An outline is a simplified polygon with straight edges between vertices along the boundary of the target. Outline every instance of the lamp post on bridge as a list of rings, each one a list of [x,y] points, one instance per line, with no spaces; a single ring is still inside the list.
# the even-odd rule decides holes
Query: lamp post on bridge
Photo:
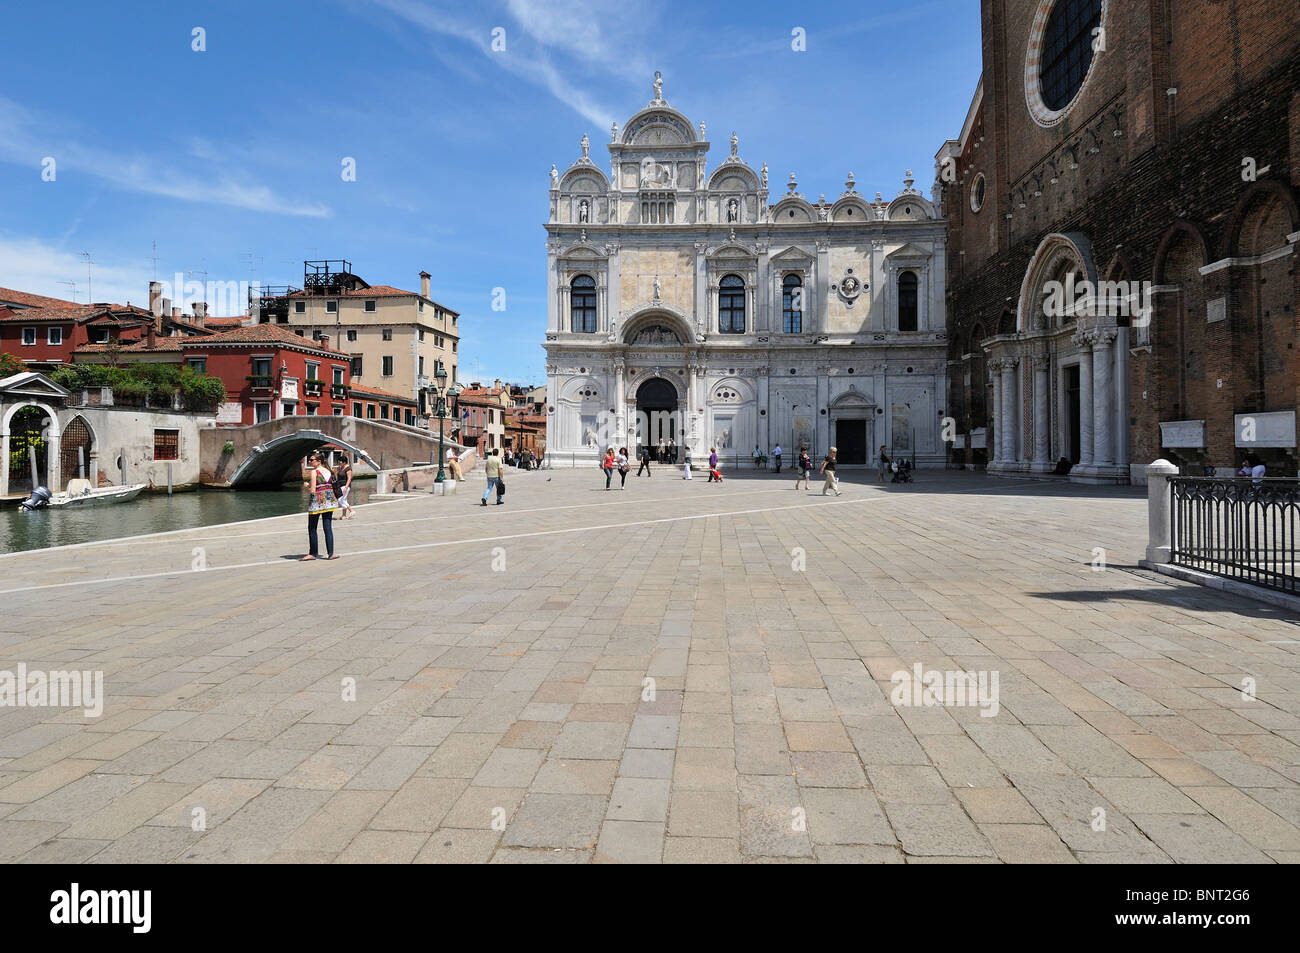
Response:
[[[435,415],[439,420],[439,461],[438,470],[435,480],[435,484],[443,484],[446,480],[445,465],[444,432],[445,421],[448,415],[447,410],[447,396],[457,397],[461,390],[460,385],[455,383],[448,387],[447,383],[448,375],[443,360],[437,360],[435,367],[435,385],[431,390],[436,394]]]

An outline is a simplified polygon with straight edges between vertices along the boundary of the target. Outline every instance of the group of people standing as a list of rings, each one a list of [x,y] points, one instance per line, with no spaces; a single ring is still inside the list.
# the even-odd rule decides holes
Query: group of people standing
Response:
[[[326,464],[324,451],[318,450],[309,455],[303,472],[309,490],[308,521],[309,553],[301,559],[307,561],[318,559],[319,553],[318,530],[322,523],[326,546],[326,559],[338,558],[334,551],[333,517],[336,512],[342,511],[341,519],[354,519],[356,514],[348,499],[352,483],[353,473],[348,453],[342,452],[340,459],[332,469]]]

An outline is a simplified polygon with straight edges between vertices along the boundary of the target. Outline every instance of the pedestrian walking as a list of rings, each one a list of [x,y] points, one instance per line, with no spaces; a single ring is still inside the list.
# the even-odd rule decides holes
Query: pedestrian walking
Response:
[[[718,462],[718,456],[715,447],[711,447],[708,462],[710,474],[707,482],[715,482],[715,478],[720,483],[720,475],[717,468]]]
[[[799,458],[797,462],[798,473],[795,485],[796,491],[798,488],[802,480],[805,490],[810,489],[810,475],[812,467],[812,462],[806,447],[801,447]]]
[[[640,453],[640,465],[636,475],[639,477],[644,469],[648,477],[652,475],[650,464],[651,455],[649,447],[643,446]]]
[[[343,450],[340,459],[334,470],[332,483],[341,511],[340,519],[351,519],[356,517],[355,508],[349,503],[349,498],[353,475],[348,452]]]
[[[658,445],[658,462],[662,464],[667,462],[665,439],[661,438]]]
[[[678,447],[674,439],[670,439],[668,446],[669,461],[670,465],[675,465],[678,457]]]
[[[625,447],[619,449],[616,458],[617,467],[620,477],[620,489],[625,489],[625,484],[626,476],[630,469],[628,451]]]
[[[686,447],[684,454],[683,475],[683,479],[688,480],[692,480],[691,469],[691,459],[689,447]]]
[[[323,521],[327,559],[335,559],[332,520],[338,506],[331,483],[333,474],[324,463],[324,454],[320,451],[314,451],[309,455],[307,476],[309,492],[308,519],[309,554],[301,558],[303,562],[318,559],[318,525]]]
[[[887,471],[889,473],[891,461],[886,451],[886,445],[881,445],[879,449],[878,466],[879,482],[884,483]]]
[[[502,465],[499,448],[494,448],[484,462],[484,469],[487,482],[487,486],[481,500],[481,506],[487,506],[489,498],[500,482],[502,473]],[[498,496],[495,505],[502,505],[504,501]]]
[[[825,476],[825,483],[823,488],[822,495],[826,495],[827,490],[833,490],[837,497],[841,495],[836,474],[837,447],[831,447],[828,454],[823,460],[821,471]]]
[[[775,472],[780,475],[782,468],[782,448],[778,442],[773,451],[773,455],[775,466]]]
[[[760,446],[756,444],[753,452],[753,456],[756,469],[760,469],[762,465],[762,459],[763,455],[761,451]]]
[[[608,448],[602,461],[601,466],[605,474],[607,491],[611,489],[611,483],[615,465],[615,455],[614,448]]]

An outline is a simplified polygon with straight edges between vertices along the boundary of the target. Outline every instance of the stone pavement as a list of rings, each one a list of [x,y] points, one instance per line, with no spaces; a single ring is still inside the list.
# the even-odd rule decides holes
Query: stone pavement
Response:
[[[336,529],[341,560],[300,564],[306,519],[298,516],[0,558],[0,670],[102,670],[106,703],[101,718],[54,707],[0,708],[0,860],[29,862],[766,862],[1296,862],[1300,849],[1300,629],[1285,611],[1136,570],[1147,523],[1142,493],[925,471],[914,486],[876,485],[874,475],[847,473],[841,498],[794,490],[792,478],[735,473],[720,487],[662,469],[609,493],[595,470],[511,474],[507,506],[477,507],[477,478],[456,495],[369,505]],[[938,703],[890,676],[966,671],[997,685],[996,701],[953,689]]]

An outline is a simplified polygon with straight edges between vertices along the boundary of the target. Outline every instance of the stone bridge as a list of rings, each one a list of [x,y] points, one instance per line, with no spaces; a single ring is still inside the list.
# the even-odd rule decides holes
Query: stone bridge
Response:
[[[226,486],[275,486],[297,475],[301,459],[311,451],[330,444],[351,451],[361,463],[376,471],[437,461],[438,436],[391,423],[345,416],[295,415],[248,426],[207,428],[199,432],[202,482]],[[444,444],[447,452],[463,449],[448,439]],[[226,442],[233,443],[233,452],[225,452]]]

